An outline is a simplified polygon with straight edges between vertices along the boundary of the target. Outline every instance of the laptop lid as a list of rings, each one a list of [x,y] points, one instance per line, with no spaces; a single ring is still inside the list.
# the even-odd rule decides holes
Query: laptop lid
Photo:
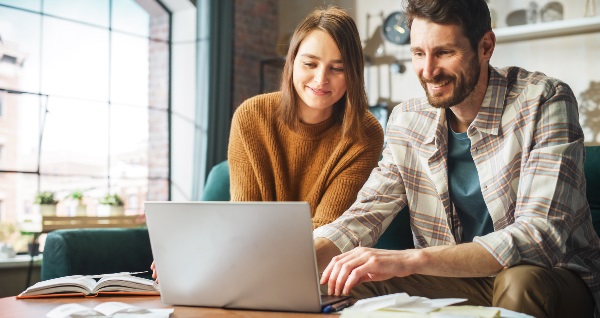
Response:
[[[166,304],[282,311],[321,312],[321,306],[318,277],[312,235],[312,227],[309,204],[305,202],[145,202],[146,218],[154,260],[158,271],[162,302]]]

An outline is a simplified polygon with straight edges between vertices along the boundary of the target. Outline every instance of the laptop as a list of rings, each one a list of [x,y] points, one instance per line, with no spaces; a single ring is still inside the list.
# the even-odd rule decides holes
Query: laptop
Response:
[[[345,298],[326,296],[321,299],[312,234],[312,226],[309,204],[304,202],[145,202],[145,211],[152,251],[159,278],[162,303],[178,305],[263,310],[305,312],[321,312],[324,307]]]

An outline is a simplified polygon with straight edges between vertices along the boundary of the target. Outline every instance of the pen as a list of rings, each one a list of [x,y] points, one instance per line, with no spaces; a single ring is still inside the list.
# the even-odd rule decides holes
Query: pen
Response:
[[[335,303],[334,304],[325,306],[322,311],[324,313],[330,313],[339,311],[349,306],[351,302],[351,298],[346,300]]]

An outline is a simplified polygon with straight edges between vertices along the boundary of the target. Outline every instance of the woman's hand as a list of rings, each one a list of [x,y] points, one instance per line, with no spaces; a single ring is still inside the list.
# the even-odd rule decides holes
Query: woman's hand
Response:
[[[150,268],[152,271],[152,278],[155,279],[155,282],[158,283],[158,274],[156,268],[155,262],[153,261],[150,267]]]

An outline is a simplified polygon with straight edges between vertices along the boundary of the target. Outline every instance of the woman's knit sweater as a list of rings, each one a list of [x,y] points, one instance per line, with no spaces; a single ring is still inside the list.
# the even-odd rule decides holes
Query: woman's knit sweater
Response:
[[[281,104],[281,93],[277,92],[256,96],[245,101],[236,111],[233,117],[228,150],[228,158],[231,174],[231,197],[233,201],[305,201],[310,204],[313,224],[313,228],[329,223],[342,214],[355,200],[358,192],[379,160],[383,143],[383,131],[378,121],[369,111],[366,115],[362,126],[366,139],[359,141],[342,138],[340,123],[336,122],[334,116],[323,122],[316,124],[306,124],[300,123],[297,130],[293,130],[276,115],[276,108]]]

